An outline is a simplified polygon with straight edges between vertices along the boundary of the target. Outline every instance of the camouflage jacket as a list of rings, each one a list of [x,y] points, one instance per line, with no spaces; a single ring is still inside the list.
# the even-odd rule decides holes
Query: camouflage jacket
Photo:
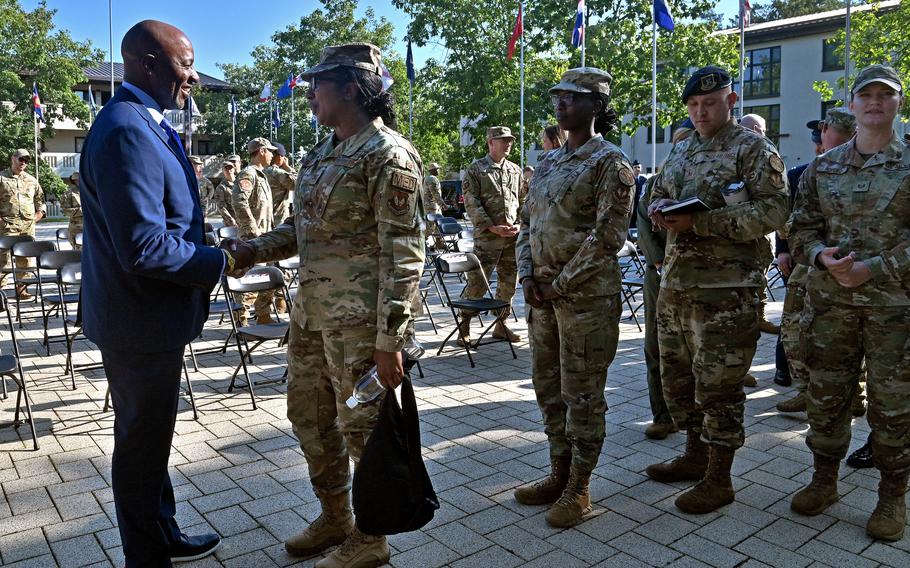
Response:
[[[224,226],[237,226],[232,201],[233,183],[223,179],[214,191],[213,202],[217,213],[221,216]]]
[[[483,158],[474,161],[464,173],[462,187],[466,211],[475,228],[474,240],[499,241],[507,242],[515,240],[500,237],[487,230],[491,226],[502,224],[514,224],[518,222],[519,216],[527,192],[520,167],[506,159],[500,164],[494,164],[489,154]]]
[[[204,176],[201,178],[197,178],[200,202],[204,214],[207,209],[208,206],[212,201],[214,193],[214,186],[210,180]]]
[[[697,132],[673,148],[652,189],[651,203],[666,198],[679,200],[698,195],[712,210],[693,214],[694,226],[689,232],[668,234],[661,286],[679,290],[689,288],[764,287],[770,245],[764,236],[783,227],[787,218],[789,197],[787,189],[784,164],[772,143],[764,137],[738,125],[731,119],[713,138],[702,141]],[[726,205],[721,192],[729,185],[743,180],[749,195],[748,201],[730,206]]]
[[[441,214],[444,209],[444,203],[441,192],[441,184],[439,178],[433,175],[428,175],[424,178],[422,188],[423,192],[422,196],[424,205],[427,213],[432,213]]]
[[[535,171],[521,214],[522,222],[517,244],[518,279],[533,277],[537,282],[551,283],[558,294],[570,297],[602,296],[620,293],[621,277],[616,255],[625,243],[635,184],[629,161],[618,147],[596,135],[580,147],[572,151],[565,145],[548,153]]]
[[[9,168],[0,172],[0,234],[17,234],[28,231],[35,222],[36,213],[45,209],[45,200],[44,193],[35,177],[24,171],[15,176]]]
[[[295,217],[274,230],[251,241],[256,250],[256,262],[273,261],[298,254],[300,258],[300,283],[291,316],[299,325],[310,330],[351,328],[372,326],[376,328],[376,350],[400,351],[418,303],[418,288],[425,257],[420,186],[422,163],[416,151],[403,136],[386,127],[378,117],[353,136],[336,145],[334,134],[322,140],[303,160],[294,197]]]
[[[83,217],[81,203],[81,199],[78,186],[71,186],[59,199],[60,206],[64,215],[70,219],[70,221],[81,221]]]
[[[269,183],[271,190],[275,224],[277,225],[284,221],[289,214],[290,201],[296,186],[298,174],[292,169],[287,170],[276,166],[269,166],[263,170]]]
[[[810,267],[807,289],[811,299],[856,306],[885,306],[910,305],[910,147],[892,133],[892,140],[885,149],[866,160],[857,152],[853,140],[816,157],[801,177],[788,234],[791,250],[797,261]],[[855,251],[857,261],[863,261],[872,272],[872,279],[857,288],[844,288],[815,260],[825,247],[838,247],[841,256]]]
[[[232,191],[232,204],[241,238],[252,238],[270,230],[273,226],[273,207],[270,187],[262,168],[250,165],[240,171],[235,180]]]

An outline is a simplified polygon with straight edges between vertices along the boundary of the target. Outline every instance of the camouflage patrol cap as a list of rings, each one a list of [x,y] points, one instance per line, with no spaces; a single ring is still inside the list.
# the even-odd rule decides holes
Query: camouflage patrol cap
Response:
[[[253,154],[264,148],[274,152],[278,149],[267,139],[263,137],[258,137],[251,140],[247,143],[247,154]]]
[[[720,67],[712,66],[707,66],[699,69],[690,77],[685,86],[682,95],[682,102],[685,104],[690,96],[706,95],[715,92],[732,85],[732,79],[729,73]]]
[[[563,74],[559,82],[548,90],[551,94],[556,91],[564,91],[586,93],[600,93],[610,95],[610,85],[612,81],[612,76],[605,71],[594,67],[580,67],[570,69]]]
[[[12,153],[11,157],[14,158],[27,157],[31,157],[29,152],[25,149],[17,149]]]
[[[437,163],[434,162],[430,163],[427,169],[429,170],[427,171],[438,170],[440,169],[440,165]]]
[[[341,67],[348,67],[362,69],[381,75],[381,53],[378,47],[372,44],[358,42],[336,46],[330,46],[323,49],[319,63],[303,72],[302,79],[309,81],[313,76]]]
[[[515,138],[512,134],[510,127],[500,126],[495,126],[488,128],[487,133],[487,139],[489,140],[505,138],[510,138],[514,140]]]
[[[226,160],[222,162],[221,167],[223,168],[227,167],[234,168],[235,166],[235,162],[231,160]]]
[[[239,162],[241,161],[241,157],[240,156],[236,154],[232,154],[232,155],[227,156],[226,160],[229,161]]]
[[[893,67],[879,64],[875,64],[864,68],[860,70],[855,79],[851,91],[851,95],[862,89],[870,84],[877,82],[884,84],[899,92],[902,92],[902,84],[899,76],[897,72]]]
[[[191,156],[187,158],[192,164],[197,165],[204,165],[203,161],[200,157],[196,156]]]
[[[835,126],[846,132],[853,132],[856,128],[856,120],[854,115],[845,107],[835,107],[827,110],[825,119],[819,122],[818,126],[819,130],[824,126]]]

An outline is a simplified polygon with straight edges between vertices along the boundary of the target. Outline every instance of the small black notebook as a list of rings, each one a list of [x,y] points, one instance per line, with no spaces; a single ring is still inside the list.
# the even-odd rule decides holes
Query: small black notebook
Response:
[[[676,214],[696,213],[698,212],[709,211],[711,208],[698,197],[691,197],[681,201],[661,208],[659,210],[663,215]]]

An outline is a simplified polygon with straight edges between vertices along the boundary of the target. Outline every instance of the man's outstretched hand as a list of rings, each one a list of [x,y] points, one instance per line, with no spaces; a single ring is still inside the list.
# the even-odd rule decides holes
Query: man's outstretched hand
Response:
[[[255,251],[252,246],[242,240],[234,238],[229,238],[221,241],[220,248],[229,252],[235,261],[234,270],[227,275],[234,277],[242,276],[245,272],[255,264]]]

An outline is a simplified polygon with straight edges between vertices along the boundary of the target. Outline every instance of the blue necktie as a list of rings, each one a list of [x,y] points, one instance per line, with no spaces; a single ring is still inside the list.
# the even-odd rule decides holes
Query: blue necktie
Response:
[[[182,142],[178,134],[171,124],[167,120],[166,118],[162,118],[160,125],[168,136],[170,145],[184,161],[187,161],[185,150]]]

